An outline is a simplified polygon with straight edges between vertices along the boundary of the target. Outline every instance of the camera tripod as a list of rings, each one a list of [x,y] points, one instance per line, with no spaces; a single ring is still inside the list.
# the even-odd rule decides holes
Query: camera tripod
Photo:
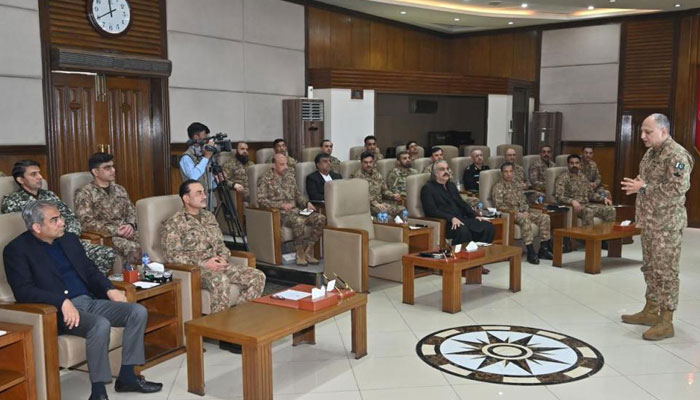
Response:
[[[221,166],[218,162],[218,154],[215,154],[211,159],[207,167],[207,176],[210,180],[212,176],[216,177],[217,184],[216,188],[212,188],[214,182],[209,182],[207,190],[207,207],[210,211],[212,207],[212,200],[215,192],[217,200],[217,204],[213,211],[214,216],[218,217],[219,213],[222,212],[228,228],[228,232],[233,238],[234,243],[247,252],[248,248],[245,232],[238,216],[236,205],[231,196],[228,186],[228,182],[225,177]],[[238,236],[241,240],[241,245],[236,239]]]

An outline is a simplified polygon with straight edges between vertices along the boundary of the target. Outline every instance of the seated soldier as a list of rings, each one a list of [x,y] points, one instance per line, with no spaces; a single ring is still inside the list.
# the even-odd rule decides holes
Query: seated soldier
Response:
[[[402,151],[397,154],[397,166],[391,170],[387,178],[387,187],[391,192],[400,194],[402,198],[406,198],[406,181],[407,177],[419,173],[415,169],[411,167],[411,159],[408,151]]]
[[[430,163],[424,167],[421,173],[431,173],[434,164],[438,161],[443,160],[443,149],[437,146],[433,146],[429,151],[428,157],[430,158]],[[452,182],[454,179],[451,171],[449,171],[450,179]]]
[[[114,167],[113,155],[105,153],[94,153],[89,160],[90,171],[94,178],[92,182],[84,186],[76,192],[74,201],[77,214],[85,230],[111,235],[114,250],[127,262],[133,264],[140,264],[141,254],[139,236],[136,226],[136,211],[125,188],[115,183],[116,171]]]
[[[607,198],[611,198],[609,191],[605,189],[601,183],[601,176],[600,171],[595,161],[593,161],[593,148],[589,146],[583,148],[583,157],[581,167],[582,174],[589,180],[592,190],[602,196]]]
[[[295,167],[298,161],[292,157],[288,154],[287,147],[285,140],[280,138],[274,140],[273,144],[274,152],[275,150],[275,155],[271,156],[265,163],[273,163],[274,159],[276,154],[281,154],[285,155],[287,162],[287,172],[291,173],[294,177],[295,173]]]
[[[492,243],[495,233],[495,228],[488,220],[478,215],[464,200],[459,193],[455,184],[450,181],[449,167],[446,161],[440,160],[435,163],[431,173],[431,178],[421,190],[421,200],[424,212],[427,217],[445,219],[446,223],[446,237],[452,240],[453,245],[478,241],[488,243]],[[490,271],[483,267],[482,272],[486,274]]]
[[[515,181],[513,163],[506,162],[500,167],[503,179],[495,184],[492,189],[492,196],[494,204],[499,210],[511,212],[514,219],[514,223],[520,227],[522,239],[527,248],[527,261],[532,264],[539,264],[539,259],[552,259],[550,235],[551,235],[550,218],[547,214],[540,212],[535,212],[530,210],[525,196],[518,183]],[[534,235],[531,224],[535,223],[539,229],[539,235],[541,240],[539,254],[535,252],[533,245]]]
[[[480,172],[489,169],[489,166],[484,164],[483,150],[475,149],[470,153],[473,163],[464,169],[463,180],[464,190],[475,192],[479,192],[479,182]]]
[[[340,165],[341,163],[339,159],[332,155],[333,147],[333,142],[327,139],[325,139],[320,142],[321,152],[328,154],[330,158],[331,170],[337,174],[340,174]]]
[[[36,200],[43,200],[54,204],[59,210],[66,226],[65,231],[80,237],[82,230],[80,222],[75,214],[54,192],[42,189],[42,179],[39,163],[33,160],[23,160],[16,163],[13,168],[13,176],[15,181],[20,187],[18,191],[5,196],[0,207],[0,213],[20,212],[29,203]],[[86,239],[80,241],[88,257],[106,277],[111,273],[116,255],[112,248],[92,243]]]
[[[529,180],[533,189],[544,194],[546,192],[545,187],[545,172],[547,168],[554,167],[555,165],[554,161],[552,161],[552,147],[545,145],[540,148],[540,157],[535,164],[529,167]]]
[[[374,155],[370,152],[363,152],[361,155],[361,168],[355,171],[351,176],[351,178],[365,179],[369,184],[369,196],[371,213],[375,215],[380,212],[387,212],[393,218],[397,216],[401,217],[405,207],[395,203],[402,200],[401,195],[388,189],[381,174],[374,168]]]
[[[583,226],[593,225],[595,216],[601,219],[605,222],[615,222],[615,210],[610,199],[602,196],[594,192],[591,188],[590,183],[580,172],[580,156],[576,154],[572,154],[567,157],[568,168],[568,172],[560,175],[556,178],[554,196],[559,203],[572,206],[574,215],[581,218]],[[592,204],[593,201],[604,204]]]
[[[517,163],[517,151],[513,148],[507,148],[504,154],[504,161],[513,164],[514,174],[514,181],[519,185],[522,190],[526,190],[529,189],[530,185],[527,174],[523,167]]]
[[[413,161],[419,158],[419,147],[416,141],[408,141],[406,145],[406,151],[408,151],[409,157],[411,161]]]
[[[21,213],[28,230],[15,238],[5,247],[3,256],[6,276],[15,298],[20,303],[37,303],[53,305],[58,311],[58,333],[73,335],[85,338],[85,351],[92,389],[89,400],[108,400],[105,384],[113,381],[109,353],[111,327],[123,327],[121,358],[121,367],[114,385],[115,392],[130,392],[153,393],[162,390],[162,384],[148,381],[135,373],[134,367],[145,363],[144,339],[148,316],[146,308],[136,303],[128,303],[122,291],[115,288],[110,280],[105,277],[87,257],[77,236],[65,231],[65,223],[57,207],[49,201],[38,200],[27,204]]]
[[[254,164],[249,158],[248,147],[247,143],[243,141],[239,141],[236,146],[236,151],[234,157],[227,161],[222,165],[222,169],[230,187],[234,189],[239,195],[243,195],[244,202],[249,202],[249,185],[247,172],[247,168]]]
[[[338,173],[332,171],[330,154],[324,153],[318,153],[315,158],[315,163],[317,171],[310,173],[306,178],[306,188],[309,199],[312,203],[323,203],[325,199],[324,191],[325,183],[332,180],[342,179],[342,176]]]
[[[292,228],[296,250],[296,265],[304,266],[310,264],[318,264],[319,260],[314,257],[314,246],[322,235],[326,220],[325,216],[316,212],[316,208],[298,189],[294,176],[287,173],[287,157],[281,153],[276,153],[273,159],[273,166],[259,180],[257,186],[259,207],[276,208],[280,210],[281,223],[285,226]],[[307,216],[301,215],[299,211],[303,207],[314,212]],[[308,225],[310,233],[306,234],[305,229]]]
[[[360,160],[362,159],[361,155],[368,152],[373,154],[375,162],[384,158],[381,152],[376,143],[376,137],[373,135],[369,135],[364,138],[364,143],[365,149],[360,155],[358,159]]]

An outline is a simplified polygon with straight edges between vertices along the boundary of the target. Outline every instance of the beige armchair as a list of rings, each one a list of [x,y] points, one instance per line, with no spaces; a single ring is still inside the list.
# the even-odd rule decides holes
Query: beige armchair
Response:
[[[304,194],[307,195],[306,188],[306,177],[310,174],[316,171],[316,167],[314,161],[298,162],[295,168],[295,176],[298,189]]]
[[[522,166],[525,172],[526,175],[527,173],[528,180],[530,179],[529,172],[530,167],[535,164],[540,157],[538,153],[534,155],[529,155],[523,156],[522,162]]]
[[[496,207],[493,198],[492,193],[494,185],[502,179],[502,175],[500,169],[492,169],[480,172],[479,189],[479,197],[485,208],[490,207]],[[502,212],[502,216],[506,221],[506,234],[504,234],[504,244],[513,244],[515,240],[521,240],[521,234],[520,229],[514,222],[514,218],[512,214],[513,210],[498,209]],[[537,231],[537,226],[533,224],[536,233]]]
[[[58,335],[57,328],[57,320],[58,314],[55,307],[45,304],[16,304],[14,295],[7,281],[5,270],[4,259],[0,257],[0,320],[8,322],[25,324],[33,327],[32,335],[34,351],[34,359],[37,393],[37,398],[43,400],[61,399],[59,368],[72,368],[82,366],[86,361],[85,339],[71,335]],[[5,247],[12,239],[27,230],[25,226],[20,213],[0,214],[0,253],[4,252]],[[123,328],[112,328],[110,338],[110,362],[112,366],[112,371],[118,371],[121,360],[121,348]]]
[[[456,183],[463,183],[463,177],[464,171],[467,167],[473,163],[471,157],[455,157],[448,162],[449,166],[453,173],[454,179],[455,177]]]
[[[425,217],[420,196],[422,187],[430,180],[430,174],[417,174],[407,177],[407,190],[406,205],[409,215],[408,224],[422,224],[433,228],[433,246],[436,248],[445,246],[446,241],[445,237],[446,225],[446,221],[442,219],[432,218]]]
[[[498,155],[489,158],[488,162],[489,168],[494,169],[500,169],[500,167],[505,161],[504,156]]]
[[[422,172],[425,167],[426,166],[431,164],[432,162],[430,158],[428,157],[423,157],[417,159],[412,162],[412,167],[418,171],[419,173],[423,173]]]
[[[418,157],[416,158],[420,158],[424,157],[425,153],[425,149],[421,146],[417,146],[418,148]],[[402,151],[406,150],[406,146],[404,145],[395,146],[397,147],[395,148],[396,154],[400,153]]]
[[[401,257],[409,252],[408,237],[404,234],[406,227],[402,225],[384,224],[376,224],[372,222],[369,203],[368,183],[364,180],[352,179],[327,182],[325,186],[326,206],[328,225],[324,230],[325,275],[332,277],[334,273],[340,276],[357,291],[365,292],[369,291],[369,276],[401,282],[403,278]]]
[[[397,162],[395,158],[386,159],[380,160],[376,163],[376,167],[378,171],[382,176],[386,183],[386,181],[390,172],[397,166]]]
[[[454,158],[459,157],[459,148],[455,146],[449,145],[439,145],[436,147],[440,147],[443,151],[443,159],[449,162],[450,160]]]
[[[354,146],[349,149],[349,160],[357,160],[362,152],[365,150],[365,146]]]
[[[321,147],[309,147],[302,149],[302,162],[306,162],[309,161],[313,162],[314,161],[317,154],[321,153]]]
[[[183,207],[183,203],[178,195],[168,195],[141,199],[136,202],[137,220],[139,228],[141,247],[144,253],[148,253],[152,261],[163,263],[166,268],[173,271],[173,277],[180,280],[183,322],[199,317],[203,314],[209,314],[211,310],[210,305],[211,299],[209,291],[201,288],[201,271],[199,266],[195,265],[165,263],[165,257],[161,244],[160,229],[163,222],[173,215]],[[240,251],[231,251],[231,262],[255,268],[255,256],[251,253]],[[230,300],[234,305],[240,294],[238,287],[233,285],[230,292]]]
[[[489,146],[481,145],[470,145],[466,146],[462,146],[462,154],[465,156],[471,156],[471,152],[474,150],[481,150],[483,154],[484,160],[484,162],[488,162],[489,159],[491,155],[490,147]]]
[[[262,164],[267,163],[268,159],[273,156],[275,152],[273,148],[261,148],[256,151],[255,156],[256,156],[255,163],[258,164]]]
[[[340,172],[341,176],[345,179],[349,179],[354,172],[360,168],[361,164],[360,160],[349,160],[347,161],[342,161],[340,165]]]
[[[555,157],[555,165],[558,167],[568,167],[567,158],[570,154],[561,154]]]
[[[515,149],[516,153],[516,162],[518,163],[522,163],[523,153],[523,148],[521,145],[513,144],[502,144],[497,146],[496,151],[497,149],[496,154],[498,155],[502,155],[504,156],[506,151],[510,148],[511,148]]]

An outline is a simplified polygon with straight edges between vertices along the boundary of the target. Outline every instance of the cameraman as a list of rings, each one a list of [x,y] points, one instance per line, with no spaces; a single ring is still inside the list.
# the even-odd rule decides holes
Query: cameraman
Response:
[[[211,176],[207,176],[207,166],[214,153],[213,151],[207,149],[207,146],[213,146],[214,142],[211,140],[205,142],[207,136],[210,132],[209,128],[204,124],[197,122],[193,122],[188,126],[187,131],[189,139],[187,143],[189,147],[179,160],[180,171],[183,181],[191,179],[199,181],[204,187],[207,190],[216,186]]]

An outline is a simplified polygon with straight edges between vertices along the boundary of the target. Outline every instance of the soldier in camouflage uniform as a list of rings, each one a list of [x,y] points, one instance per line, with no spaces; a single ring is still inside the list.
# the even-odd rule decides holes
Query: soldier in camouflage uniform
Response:
[[[419,173],[415,169],[411,167],[411,161],[409,151],[402,151],[397,156],[397,166],[391,170],[387,178],[387,186],[390,191],[394,193],[399,193],[404,199],[406,196],[406,180],[408,176]]]
[[[545,184],[545,172],[547,168],[555,167],[555,164],[552,160],[552,147],[545,145],[540,150],[540,159],[529,168],[529,179],[532,189],[542,193],[546,193]]]
[[[254,164],[253,162],[249,160],[248,147],[246,142],[241,141],[237,143],[236,152],[233,158],[227,161],[222,165],[222,169],[229,185],[233,189],[240,195],[242,194],[245,202],[249,202],[249,185],[247,171],[248,167]]]
[[[583,226],[593,225],[595,216],[601,219],[605,222],[615,222],[615,210],[610,199],[593,192],[588,181],[580,172],[580,155],[572,154],[567,158],[568,168],[568,173],[564,173],[557,177],[555,184],[555,192],[554,197],[560,204],[571,205],[575,215],[581,217],[583,222]],[[600,202],[604,204],[590,204],[591,201]]]
[[[504,158],[505,162],[509,162],[513,164],[514,174],[513,180],[517,183],[522,190],[527,190],[531,187],[526,173],[524,169],[521,165],[517,164],[517,151],[513,148],[507,148],[504,154]]]
[[[80,222],[73,211],[52,191],[41,189],[42,179],[39,162],[31,160],[24,160],[16,163],[13,169],[14,180],[21,186],[18,191],[8,195],[4,198],[0,207],[0,213],[21,212],[28,203],[39,200],[50,202],[56,206],[65,222],[65,231],[80,237],[82,230]],[[91,241],[81,239],[81,243],[88,257],[106,277],[111,273],[116,255],[112,248],[89,242]]]
[[[77,191],[75,195],[75,210],[85,230],[111,235],[114,250],[127,262],[133,264],[140,264],[141,254],[139,236],[136,226],[136,211],[125,188],[115,183],[115,169],[112,155],[105,153],[97,153],[89,158],[89,168],[95,179]]]
[[[330,154],[331,171],[340,174],[340,165],[341,163],[339,159],[331,155],[333,150],[333,142],[327,139],[323,139],[320,144],[322,154],[323,153]]]
[[[313,252],[315,243],[321,238],[326,221],[326,217],[318,212],[312,203],[299,191],[294,176],[287,173],[287,158],[284,154],[278,153],[274,156],[273,166],[259,180],[257,186],[258,203],[261,207],[276,208],[280,210],[281,224],[292,228],[296,250],[296,260],[298,265],[318,264],[319,260],[315,258]],[[307,216],[301,215],[299,210],[304,207],[315,212]],[[305,228],[310,228],[310,233],[306,235]]]
[[[611,198],[610,192],[603,187],[601,183],[601,176],[599,168],[593,159],[593,147],[585,147],[583,150],[583,156],[581,168],[582,174],[589,180],[592,190],[602,196],[609,198]]]
[[[222,232],[214,215],[206,209],[206,193],[202,184],[194,180],[188,180],[180,186],[180,195],[185,207],[162,223],[160,230],[161,242],[166,262],[196,265],[201,266],[201,287],[211,292],[211,313],[218,312],[261,296],[265,285],[265,274],[251,267],[230,263],[230,251],[225,245]],[[239,286],[240,295],[236,303],[232,303],[230,297],[231,285]]]
[[[530,264],[539,264],[539,259],[552,259],[551,246],[551,239],[550,217],[544,213],[531,211],[525,196],[519,184],[515,179],[514,172],[514,164],[506,161],[501,167],[502,179],[493,186],[491,195],[495,206],[500,210],[511,212],[514,219],[515,224],[520,227],[522,241],[526,244],[527,250],[527,259]],[[532,227],[532,223],[539,227],[540,247],[539,253],[536,253],[532,244],[534,240],[534,233]]]
[[[381,151],[378,147],[376,143],[376,137],[372,135],[369,135],[364,138],[365,150],[358,156],[357,160],[362,160],[362,154],[368,152],[373,154],[374,158],[374,162],[381,160],[384,158]]]
[[[275,154],[268,159],[265,163],[274,163],[275,155],[278,154],[282,154],[286,156],[287,160],[287,167],[288,165],[287,171],[293,176],[295,176],[295,169],[297,162],[295,159],[288,154],[287,149],[286,143],[284,139],[278,138],[273,142],[273,146]]]
[[[395,202],[403,200],[400,194],[389,190],[381,174],[375,168],[373,152],[363,152],[361,155],[361,168],[355,171],[351,176],[351,178],[365,179],[369,184],[369,197],[371,213],[376,214],[380,212],[387,212],[393,218],[397,216],[401,217],[405,207]]]
[[[645,340],[659,340],[674,336],[673,315],[678,303],[679,287],[679,268],[682,239],[682,230],[687,226],[686,193],[690,187],[690,177],[694,163],[694,159],[685,148],[669,137],[670,123],[664,114],[653,114],[644,120],[641,131],[641,138],[648,149],[640,163],[639,174],[635,179],[625,178],[621,187],[628,195],[636,193],[636,219],[637,227],[642,228],[643,272],[646,284],[646,305],[642,311],[635,314],[622,316],[623,322],[652,326],[642,335]]]
[[[409,141],[406,145],[406,151],[408,151],[409,157],[411,161],[413,161],[419,158],[419,147],[416,141]]]

